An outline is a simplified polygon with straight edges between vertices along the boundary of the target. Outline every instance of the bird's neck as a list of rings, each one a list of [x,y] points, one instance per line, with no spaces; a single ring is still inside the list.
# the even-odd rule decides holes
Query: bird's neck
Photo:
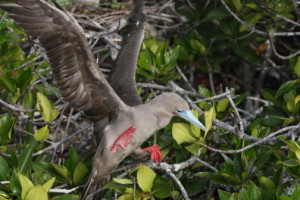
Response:
[[[173,114],[165,110],[165,108],[163,108],[160,106],[152,106],[150,107],[152,112],[156,119],[158,127],[160,128],[158,129],[164,128],[170,121],[173,116]]]

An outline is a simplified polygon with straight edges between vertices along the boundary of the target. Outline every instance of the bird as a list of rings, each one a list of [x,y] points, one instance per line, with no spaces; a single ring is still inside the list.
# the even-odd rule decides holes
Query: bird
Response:
[[[136,5],[131,19],[140,19],[134,21],[134,25],[127,37],[122,49],[118,57],[110,79],[111,86],[101,72],[86,39],[82,28],[71,14],[53,0],[54,6],[49,4],[42,0],[9,0],[9,2],[0,3],[0,8],[8,12],[9,16],[20,26],[24,29],[27,34],[38,39],[45,51],[49,60],[54,79],[63,97],[72,107],[81,109],[92,122],[98,122],[104,119],[108,119],[101,135],[101,140],[94,155],[91,174],[86,190],[81,199],[84,200],[91,185],[102,185],[108,181],[113,170],[120,162],[133,152],[141,153],[148,151],[152,159],[158,162],[162,159],[159,147],[155,145],[140,150],[141,145],[157,131],[165,127],[175,115],[180,117],[198,126],[205,131],[205,127],[192,113],[187,102],[179,95],[175,93],[162,93],[143,105],[137,94],[134,76],[137,56],[143,38],[145,17],[142,11],[142,0],[134,0]],[[122,73],[127,75],[130,77],[123,77]]]

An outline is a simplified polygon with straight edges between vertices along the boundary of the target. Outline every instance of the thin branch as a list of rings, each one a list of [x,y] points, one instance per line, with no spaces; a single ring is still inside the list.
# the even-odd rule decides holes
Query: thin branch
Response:
[[[300,12],[298,8],[295,0],[291,0],[294,10],[297,16],[298,20],[300,20]]]
[[[204,96],[196,92],[187,91],[179,87],[175,87],[165,86],[149,83],[137,83],[137,86],[140,87],[146,88],[157,89],[165,91],[175,92],[182,95],[186,95],[199,98],[205,98]]]
[[[209,81],[211,90],[214,95],[216,95],[215,87],[214,86],[214,82],[212,70],[212,67],[208,60],[207,56],[205,56],[205,60],[207,67],[208,65],[208,69]]]
[[[287,131],[296,131],[300,130],[300,124],[299,124],[295,126],[291,126],[283,128],[269,135],[264,138],[261,138],[260,140],[249,145],[240,149],[234,150],[222,150],[211,147],[205,144],[199,144],[206,148],[210,150],[218,153],[231,154],[239,153],[243,152],[260,144],[266,143],[267,141],[280,134]]]
[[[224,0],[220,0],[223,5],[230,14],[239,22],[244,25],[252,32],[254,32],[261,35],[268,36],[266,35],[277,36],[287,36],[285,37],[292,36],[296,36],[300,35],[300,32],[269,32],[269,33],[262,31],[258,30],[254,27],[240,19],[230,8],[225,2]]]
[[[160,163],[157,163],[153,162],[148,165],[151,167],[157,169],[165,170],[169,169],[169,170],[177,172],[178,171],[186,168],[192,165],[197,162],[201,163],[204,166],[210,169],[215,172],[219,171],[217,169],[206,162],[198,158],[198,156],[192,156],[192,157],[185,161],[180,163],[174,164],[169,164],[164,162]]]
[[[48,147],[33,154],[33,156],[37,156],[46,152],[50,150],[55,149],[60,145],[65,142],[69,140],[73,137],[86,130],[92,127],[93,125],[94,124],[89,124],[91,125],[86,126],[83,128],[77,131],[65,138],[64,139],[52,144],[52,145]]]
[[[17,107],[13,105],[11,105],[7,103],[1,99],[0,100],[0,104],[1,104],[10,109],[14,111],[21,112],[34,112],[37,110],[31,109],[25,109]]]
[[[172,178],[177,185],[181,192],[185,200],[190,200],[190,199],[185,189],[180,181],[170,169],[166,169],[166,173]]]
[[[209,102],[214,102],[218,101],[227,97],[227,95],[232,93],[235,91],[232,89],[228,89],[230,90],[226,90],[224,93],[220,94],[210,97],[194,101],[192,102],[194,103],[198,103],[206,101]]]
[[[16,71],[21,69],[29,65],[30,64],[31,64],[36,61],[44,57],[41,55],[38,56],[27,62],[12,70]]]
[[[78,190],[76,189],[81,188],[79,186],[71,189],[64,189],[54,188],[49,190],[49,193],[59,193],[68,194],[72,192]]]
[[[238,110],[234,103],[230,94],[229,95],[228,93],[227,98],[229,101],[231,105],[235,112],[234,112],[237,117],[239,122],[240,132],[240,133],[244,134],[244,125]],[[225,90],[228,91],[228,89]]]
[[[177,70],[180,74],[182,78],[185,82],[191,91],[196,92],[195,90],[190,83],[187,78],[178,65],[176,65],[176,68]]]
[[[258,3],[259,6],[266,11],[270,13],[278,18],[279,18],[287,22],[297,26],[299,27],[300,25],[299,23],[288,18],[279,14],[274,12],[274,11],[269,8],[265,6],[263,5],[265,4]]]
[[[269,39],[270,45],[274,54],[279,58],[283,60],[287,60],[289,59],[297,56],[300,55],[300,51],[296,51],[296,52],[288,56],[283,56],[278,53],[274,45],[274,43],[271,36],[270,38],[269,36]]]

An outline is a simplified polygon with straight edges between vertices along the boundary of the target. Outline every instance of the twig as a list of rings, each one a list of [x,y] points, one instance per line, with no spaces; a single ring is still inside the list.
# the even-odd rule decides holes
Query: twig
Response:
[[[260,139],[260,140],[249,145],[240,149],[236,150],[224,150],[216,149],[205,144],[199,144],[206,148],[210,150],[218,153],[231,154],[240,153],[245,151],[251,148],[260,144],[266,143],[268,140],[283,132],[290,131],[296,131],[300,129],[300,124],[299,124],[295,126],[291,126],[283,128],[269,135],[264,138]]]
[[[296,52],[288,56],[283,56],[278,53],[275,47],[271,36],[269,38],[270,45],[274,54],[279,58],[283,60],[287,60],[289,59],[297,56],[300,55],[300,51],[296,51]]]
[[[244,126],[243,122],[241,118],[238,110],[234,103],[230,94],[229,95],[228,93],[227,98],[229,101],[231,105],[235,112],[234,112],[237,117],[239,122],[240,132],[240,133],[244,134]],[[226,90],[227,91],[228,91],[227,87]]]
[[[44,57],[41,55],[38,56],[27,62],[12,70],[15,71],[19,70],[34,62]]]
[[[11,105],[7,103],[1,99],[0,100],[0,104],[1,104],[14,111],[23,112],[34,112],[37,110],[33,109],[25,109],[17,107],[13,105]]]
[[[272,10],[269,8],[265,6],[263,5],[265,4],[258,3],[259,6],[266,11],[270,13],[278,18],[279,18],[287,22],[297,26],[299,27],[300,25],[299,23],[290,19],[286,17],[276,13]]]
[[[204,98],[204,96],[200,94],[195,92],[187,91],[179,87],[175,87],[175,88],[168,86],[163,86],[155,84],[149,83],[137,83],[138,88],[139,87],[148,88],[157,89],[165,91],[174,91],[182,95],[186,95],[199,98]]]
[[[191,91],[196,92],[195,90],[190,83],[187,78],[178,65],[176,65],[176,68],[177,70],[180,74],[182,78],[188,86],[190,90],[191,88]]]
[[[230,8],[225,2],[224,0],[220,0],[223,5],[230,14],[239,22],[244,25],[252,32],[254,32],[261,35],[268,36],[266,35],[277,36],[296,36],[300,35],[300,32],[269,32],[269,33],[262,31],[258,30],[254,27],[245,22],[238,17]]]
[[[206,162],[199,159],[198,156],[192,156],[192,157],[185,161],[180,163],[174,164],[169,164],[164,162],[160,163],[157,163],[153,162],[148,165],[151,167],[157,169],[165,170],[169,169],[169,170],[177,172],[178,171],[186,168],[192,165],[197,162],[201,163],[201,164],[215,172],[218,171],[217,169]]]
[[[190,200],[190,199],[185,189],[180,181],[170,169],[166,169],[166,173],[172,178],[179,188],[181,192],[182,193],[185,200]]]
[[[234,92],[234,90],[232,89],[228,89],[230,90],[226,90],[224,93],[220,94],[210,97],[199,100],[193,101],[193,103],[199,103],[205,101],[211,102],[215,102],[225,98],[228,97],[226,96]]]
[[[33,156],[37,156],[46,152],[50,150],[55,149],[61,144],[75,136],[84,131],[92,127],[93,125],[94,124],[89,124],[91,125],[86,126],[83,128],[75,132],[62,140],[59,141],[55,143],[52,143],[52,145],[48,147],[33,154]]]
[[[195,8],[190,1],[191,0],[187,0],[188,4],[191,8],[191,9],[195,10]]]
[[[212,91],[213,94],[216,95],[216,91],[215,90],[213,78],[212,67],[208,60],[207,56],[205,56],[205,61],[208,67],[208,71],[209,79],[210,87]]]
[[[79,187],[80,186],[70,189],[64,189],[54,188],[49,190],[49,193],[59,193],[68,194],[72,192],[77,190]]]

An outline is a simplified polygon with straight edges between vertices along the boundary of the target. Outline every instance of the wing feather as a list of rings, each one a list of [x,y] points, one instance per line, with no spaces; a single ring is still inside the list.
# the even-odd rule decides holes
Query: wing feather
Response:
[[[79,108],[96,120],[102,119],[110,113],[129,109],[113,90],[108,83],[103,75],[100,71],[87,42],[85,38],[83,30],[69,13],[52,6],[41,0],[12,0],[13,3],[1,3],[0,8],[7,11],[12,19],[26,31],[30,35],[38,38],[44,48],[49,59],[55,80],[60,91],[65,100],[69,101],[71,106]]]

